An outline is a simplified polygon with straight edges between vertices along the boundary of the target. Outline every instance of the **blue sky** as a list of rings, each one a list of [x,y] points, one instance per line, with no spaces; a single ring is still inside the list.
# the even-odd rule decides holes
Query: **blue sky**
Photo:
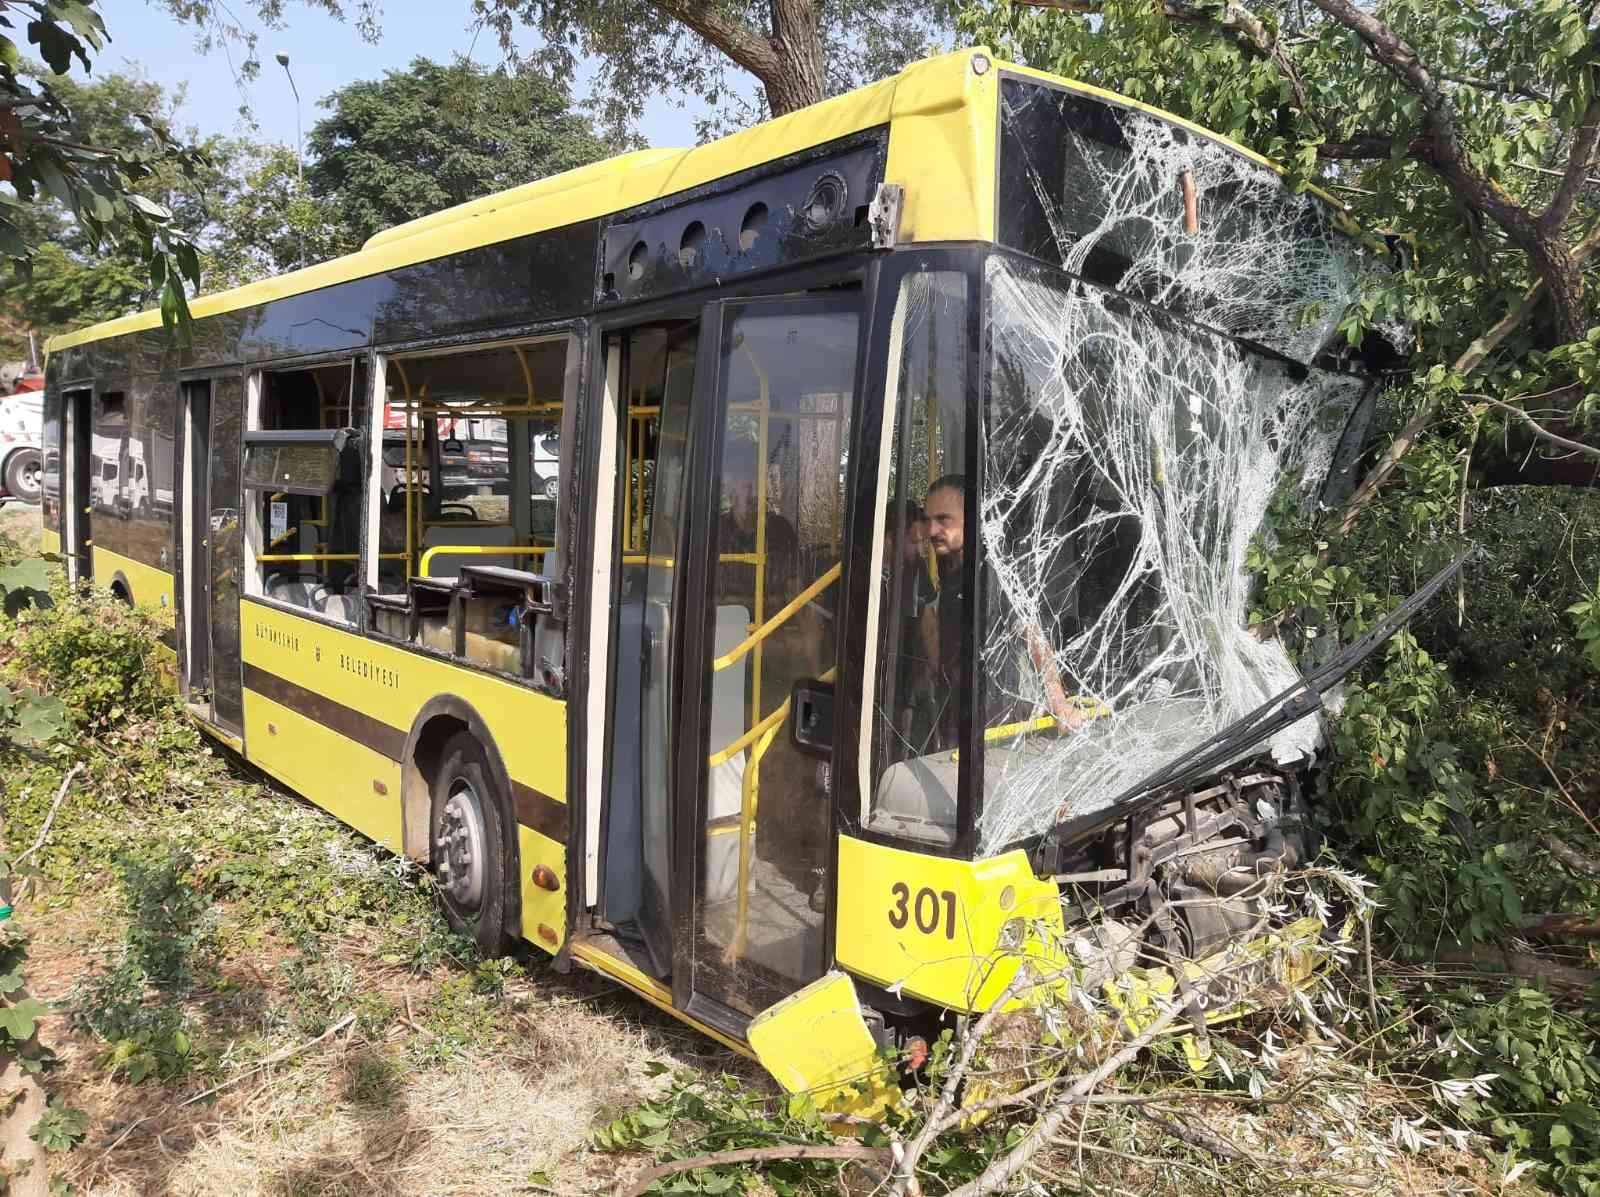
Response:
[[[260,77],[248,86],[247,99],[258,127],[253,137],[295,145],[295,102],[284,73],[272,56],[285,52],[303,103],[301,115],[307,132],[322,113],[316,101],[348,83],[402,67],[419,54],[442,62],[471,48],[473,58],[491,66],[501,60],[497,37],[487,29],[475,38],[469,28],[467,0],[391,0],[382,7],[382,39],[375,45],[363,42],[353,27],[290,2],[286,4],[287,29],[270,31],[251,19],[246,23],[259,32]],[[242,99],[225,55],[216,49],[203,56],[195,51],[193,30],[139,0],[106,0],[100,8],[112,40],[97,64],[97,73],[135,66],[170,91],[186,87],[179,123],[196,127],[203,133],[245,134],[238,112]],[[652,146],[694,145],[694,106],[679,108],[658,97],[650,102],[639,130]],[[573,81],[575,97],[587,93],[588,77]],[[231,6],[241,18],[250,13],[247,1]]]

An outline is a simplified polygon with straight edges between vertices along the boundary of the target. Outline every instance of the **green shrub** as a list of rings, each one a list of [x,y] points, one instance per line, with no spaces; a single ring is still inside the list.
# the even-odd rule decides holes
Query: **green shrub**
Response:
[[[102,592],[66,592],[52,610],[28,610],[17,618],[14,638],[18,667],[34,677],[39,685],[66,704],[77,729],[92,734],[101,732],[128,718],[148,716],[173,703],[164,662],[158,657],[158,617],[147,610],[130,607]]]
[[[193,1062],[187,1003],[198,987],[214,979],[217,946],[215,920],[209,904],[192,882],[194,860],[186,849],[164,841],[141,853],[126,853],[117,861],[122,877],[122,903],[126,929],[124,943],[115,963],[89,980],[75,1003],[74,1020],[108,1042],[108,1065],[135,1083],[153,1075],[167,1079],[184,1073]]]

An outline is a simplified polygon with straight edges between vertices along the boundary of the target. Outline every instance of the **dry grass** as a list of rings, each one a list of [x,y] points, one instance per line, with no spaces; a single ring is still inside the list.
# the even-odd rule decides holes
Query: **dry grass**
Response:
[[[751,1066],[589,973],[561,976],[530,961],[532,976],[509,981],[487,1043],[451,1053],[440,1063],[416,1066],[416,1048],[430,1048],[429,1003],[451,970],[419,978],[398,969],[383,971],[354,940],[334,946],[395,1009],[386,1025],[364,1035],[356,1026],[276,1068],[228,1072],[245,1078],[215,1098],[181,1104],[215,1082],[210,1078],[130,1086],[108,1077],[101,1061],[103,1045],[70,1027],[64,1015],[51,1017],[44,1033],[63,1061],[50,1089],[94,1118],[88,1140],[61,1169],[81,1193],[118,1197],[155,1194],[338,1197],[552,1192],[578,1194],[607,1190],[644,1161],[590,1150],[590,1131],[661,1088],[662,1079],[646,1076],[648,1060],[704,1071],[734,1070],[759,1084]],[[98,952],[95,931],[107,932],[87,900],[30,917],[34,969],[41,991],[58,999]],[[262,983],[249,997],[259,1010],[291,999],[272,969],[224,959],[225,973],[242,966]]]
[[[16,542],[26,551],[37,551],[41,526],[40,508],[36,505],[22,505],[9,501],[0,506],[0,535]]]

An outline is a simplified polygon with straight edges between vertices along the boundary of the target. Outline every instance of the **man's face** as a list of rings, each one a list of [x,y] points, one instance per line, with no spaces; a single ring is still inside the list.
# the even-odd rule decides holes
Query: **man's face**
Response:
[[[945,487],[933,491],[927,496],[926,507],[929,523],[929,538],[938,557],[942,559],[959,560],[963,552],[964,534],[963,495],[953,488]]]

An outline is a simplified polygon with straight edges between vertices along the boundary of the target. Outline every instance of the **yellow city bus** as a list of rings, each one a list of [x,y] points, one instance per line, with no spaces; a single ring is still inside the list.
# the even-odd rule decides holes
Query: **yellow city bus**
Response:
[[[1242,552],[1284,487],[1310,502],[1348,477],[1371,403],[1371,366],[1337,330],[1368,254],[1327,197],[1292,192],[1268,163],[1182,120],[970,49],[916,64],[881,82],[698,148],[639,150],[385,230],[345,257],[193,302],[193,339],[180,347],[147,312],[54,339],[46,386],[44,536],[75,578],[169,611],[182,693],[199,724],[255,765],[390,850],[432,867],[449,920],[488,953],[525,939],[557,962],[593,968],[736,1050],[758,1053],[792,1088],[815,1083],[994,1001],[1025,955],[1059,953],[1059,936],[1094,910],[1100,974],[1205,954],[1259,926],[1251,882],[1312,849],[1302,816],[1320,758],[1314,700],[1327,679],[1302,681],[1281,646],[1246,632]]]

